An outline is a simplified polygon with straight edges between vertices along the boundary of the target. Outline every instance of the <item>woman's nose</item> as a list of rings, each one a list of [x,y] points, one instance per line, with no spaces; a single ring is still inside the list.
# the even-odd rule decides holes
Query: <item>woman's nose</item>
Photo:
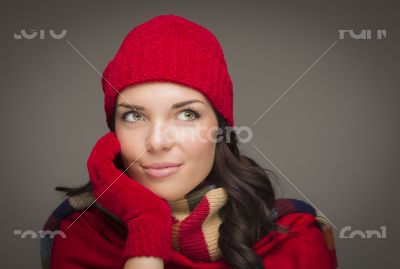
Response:
[[[149,127],[149,132],[147,136],[147,147],[149,147],[148,151],[153,151],[153,152],[157,151],[168,150],[175,144],[175,131],[170,127],[166,124],[162,122],[153,122]]]

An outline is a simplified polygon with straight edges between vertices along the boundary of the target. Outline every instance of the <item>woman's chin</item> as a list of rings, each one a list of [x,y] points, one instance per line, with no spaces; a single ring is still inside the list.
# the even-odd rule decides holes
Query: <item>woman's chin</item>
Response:
[[[174,193],[175,194],[170,194],[160,193],[162,194],[158,194],[158,196],[165,200],[169,202],[179,199],[180,199],[180,196],[178,196]]]

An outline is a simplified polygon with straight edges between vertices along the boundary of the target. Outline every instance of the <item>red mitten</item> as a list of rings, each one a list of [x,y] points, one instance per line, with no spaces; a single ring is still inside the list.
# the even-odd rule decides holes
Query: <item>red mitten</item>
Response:
[[[151,256],[163,258],[164,262],[168,262],[172,251],[171,243],[172,239],[172,223],[171,210],[168,202],[128,176],[115,165],[115,158],[120,152],[120,144],[114,132],[111,131],[97,141],[88,159],[87,164],[90,180],[93,186],[93,194],[99,203],[105,208],[125,222],[128,229],[128,234],[123,253],[125,259],[138,256]]]

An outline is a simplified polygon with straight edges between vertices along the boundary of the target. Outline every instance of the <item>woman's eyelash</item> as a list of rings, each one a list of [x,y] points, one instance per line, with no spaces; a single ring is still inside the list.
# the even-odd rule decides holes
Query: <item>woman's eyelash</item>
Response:
[[[131,110],[127,111],[121,114],[120,117],[123,121],[125,121],[130,122],[126,120],[127,116],[130,114],[137,113],[135,114],[141,115],[140,113],[135,110]]]
[[[195,118],[196,119],[201,117],[201,115],[199,111],[192,107],[188,107],[180,111],[179,112],[179,113],[183,112],[188,111],[194,114]],[[124,121],[131,122],[126,120],[126,119],[129,114],[136,113],[136,115],[138,115],[142,116],[138,111],[134,110],[130,110],[126,112],[125,112],[119,116]]]
[[[181,112],[185,111],[189,111],[193,113],[195,116],[195,118],[199,118],[201,116],[199,111],[197,110],[192,107],[187,107],[189,108],[186,108],[180,111]]]

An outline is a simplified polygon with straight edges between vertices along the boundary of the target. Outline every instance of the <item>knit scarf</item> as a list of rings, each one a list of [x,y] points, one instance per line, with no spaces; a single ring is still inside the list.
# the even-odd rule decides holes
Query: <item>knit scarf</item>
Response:
[[[222,257],[218,244],[218,239],[219,235],[218,230],[219,226],[222,222],[219,209],[227,202],[227,194],[223,188],[217,188],[213,183],[197,190],[188,194],[184,198],[168,202],[170,204],[173,228],[172,248],[194,261],[203,261],[209,262],[218,260]],[[94,201],[94,197],[88,193],[87,195],[79,197],[70,197],[68,201],[76,208],[78,207],[82,209]],[[121,220],[96,202],[96,207],[122,224]]]
[[[216,188],[215,185],[209,185],[187,195],[182,199],[169,202],[171,208],[173,219],[173,240],[172,247],[177,251],[194,261],[207,261],[207,262],[219,260],[222,256],[221,252],[218,246],[218,242],[219,234],[218,230],[221,223],[220,208],[226,204],[227,198],[227,194],[223,188]]]
[[[208,185],[190,193],[182,199],[169,202],[171,208],[171,212],[173,223],[173,233],[172,248],[194,261],[199,262],[210,262],[219,260],[222,256],[221,252],[218,246],[219,228],[221,221],[221,209],[226,203],[228,198],[225,189],[214,185]],[[316,217],[319,226],[324,236],[325,241],[331,253],[333,259],[335,259],[335,247],[333,234],[331,225],[310,205],[304,201],[290,198],[277,199],[271,215],[273,221],[286,214],[293,212],[303,212],[308,213]],[[46,231],[55,231],[59,228],[59,224],[62,219],[75,212],[84,210],[91,206],[95,206],[109,216],[124,225],[124,223],[117,217],[97,203],[91,192],[88,192],[70,197],[62,202],[51,214],[43,228]],[[40,248],[41,252],[42,268],[49,268],[49,264],[51,259],[51,251],[54,237],[45,236],[40,238]]]

